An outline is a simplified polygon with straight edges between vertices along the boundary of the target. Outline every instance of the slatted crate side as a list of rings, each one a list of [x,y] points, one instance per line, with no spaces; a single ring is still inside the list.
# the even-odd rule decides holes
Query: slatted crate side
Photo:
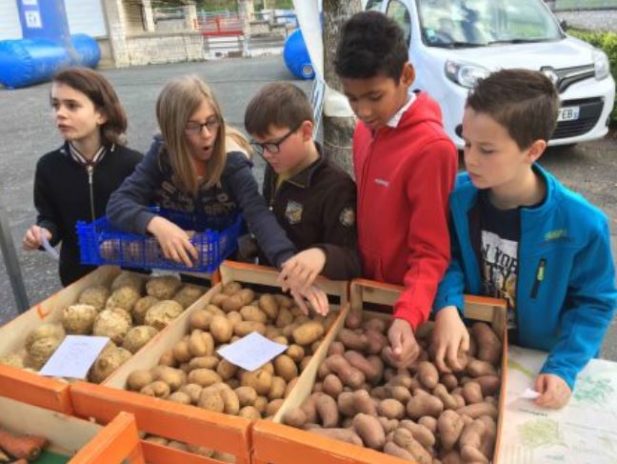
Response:
[[[14,433],[41,436],[49,440],[49,450],[53,452],[67,456],[73,455],[88,442],[94,438],[101,429],[98,425],[67,415],[35,406],[8,398],[0,397],[0,426]]]
[[[112,266],[102,266],[68,286],[60,290],[43,301],[36,304],[19,316],[0,327],[0,356],[17,351],[23,348],[27,334],[32,330],[45,322],[60,322],[62,315],[62,309],[76,302],[81,292],[88,287],[96,285],[110,285],[112,281],[120,272],[120,268]]]
[[[135,416],[139,430],[147,433],[228,453],[235,455],[237,464],[248,464],[250,456],[249,435],[250,420],[244,418],[217,413],[192,406],[184,405],[136,393],[82,382],[71,385],[71,397],[76,415],[80,417],[91,418],[102,424],[108,423],[121,411],[129,412]],[[167,447],[143,441],[144,451],[149,464],[193,463],[220,462]]]
[[[135,419],[133,415],[125,412],[121,412],[106,426],[69,461],[70,464],[145,464],[144,450],[139,437]]]
[[[68,383],[55,379],[44,377],[37,374],[9,366],[0,365],[0,397],[5,397],[36,406],[68,414],[72,414],[72,407],[70,399],[69,387]]]

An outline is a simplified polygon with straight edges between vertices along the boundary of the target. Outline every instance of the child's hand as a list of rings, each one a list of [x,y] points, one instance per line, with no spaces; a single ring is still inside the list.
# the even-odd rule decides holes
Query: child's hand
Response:
[[[541,374],[536,378],[535,385],[535,390],[541,394],[535,401],[536,406],[553,409],[559,409],[566,405],[570,398],[572,392],[567,383],[559,376],[552,374]]]
[[[291,290],[290,292],[299,308],[305,315],[308,315],[309,311],[305,301],[306,299],[318,315],[325,316],[329,313],[329,305],[327,296],[325,292],[315,286],[310,286],[307,290],[303,291]]]
[[[400,319],[394,319],[388,332],[388,339],[391,345],[384,349],[384,354],[396,367],[403,368],[408,366],[416,360],[420,353],[420,348],[417,343],[410,324],[406,320]]]
[[[449,306],[440,310],[435,317],[435,325],[432,334],[432,348],[435,353],[435,362],[436,366],[440,372],[451,372],[451,368],[455,371],[459,371],[463,369],[458,360],[458,354],[460,350],[465,352],[469,350],[469,333],[459,315],[458,309],[454,306]]]
[[[179,263],[184,263],[187,267],[192,267],[193,263],[191,259],[196,260],[198,256],[197,251],[189,239],[189,234],[185,231],[173,223],[159,216],[156,216],[148,223],[147,230],[155,236],[162,250],[165,257]]]
[[[302,292],[306,291],[313,283],[315,279],[323,269],[326,259],[324,251],[319,248],[314,247],[305,250],[298,253],[289,259],[282,265],[282,269],[277,280],[283,291],[292,290]]]
[[[24,250],[35,250],[42,246],[43,238],[44,236],[48,241],[51,240],[52,235],[50,231],[37,225],[32,225],[27,231],[23,239],[22,244]]]

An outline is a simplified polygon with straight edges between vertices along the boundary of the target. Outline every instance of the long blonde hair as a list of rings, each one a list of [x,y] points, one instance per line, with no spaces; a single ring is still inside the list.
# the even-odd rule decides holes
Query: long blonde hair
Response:
[[[179,188],[187,193],[195,194],[200,186],[194,167],[185,130],[187,122],[205,100],[212,108],[220,122],[212,155],[206,162],[205,187],[210,188],[219,183],[225,165],[226,157],[225,142],[226,136],[225,123],[218,103],[208,85],[196,75],[188,75],[173,79],[166,84],[159,95],[156,105],[156,114],[160,130],[165,143],[165,147],[173,173],[174,182]]]

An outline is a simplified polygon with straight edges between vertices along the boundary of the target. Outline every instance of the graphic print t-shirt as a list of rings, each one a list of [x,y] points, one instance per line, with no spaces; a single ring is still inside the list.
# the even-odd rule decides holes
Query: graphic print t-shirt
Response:
[[[516,286],[518,271],[518,248],[520,237],[520,209],[501,210],[492,205],[486,191],[481,191],[479,196],[480,224],[479,230],[480,236],[477,242],[481,248],[477,252],[481,269],[483,295],[505,299],[508,303],[508,326],[511,330],[516,328],[514,312],[516,305]]]

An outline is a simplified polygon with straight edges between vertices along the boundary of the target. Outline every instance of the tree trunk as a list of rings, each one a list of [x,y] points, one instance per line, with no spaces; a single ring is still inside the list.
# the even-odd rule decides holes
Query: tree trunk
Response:
[[[347,19],[361,10],[361,0],[323,0],[323,32],[324,54],[324,73],[326,84],[331,88],[340,92],[342,88],[339,79],[334,70],[334,60],[339,37],[342,26]],[[324,150],[331,159],[353,176],[352,153],[352,138],[356,120],[353,116],[345,117],[332,117],[324,113],[323,118]]]

